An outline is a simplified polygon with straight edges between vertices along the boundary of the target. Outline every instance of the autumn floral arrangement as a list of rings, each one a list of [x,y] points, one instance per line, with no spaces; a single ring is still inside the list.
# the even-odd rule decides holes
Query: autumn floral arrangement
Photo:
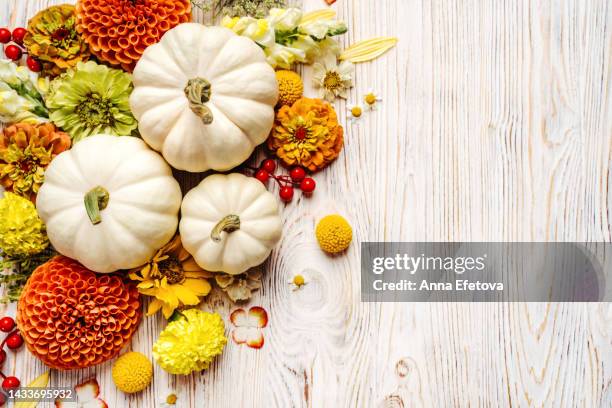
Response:
[[[146,315],[162,314],[169,321],[152,346],[154,361],[171,374],[186,374],[207,369],[228,343],[223,315],[201,311],[197,306],[214,290],[233,302],[247,302],[262,285],[262,265],[280,240],[283,224],[279,209],[293,200],[296,189],[309,198],[316,189],[315,175],[330,166],[341,154],[346,134],[342,116],[355,121],[382,101],[373,91],[362,94],[362,103],[349,105],[346,116],[337,114],[335,98],[348,98],[355,81],[353,64],[372,60],[394,46],[395,38],[382,37],[361,41],[343,50],[337,38],[349,29],[330,8],[308,13],[296,8],[284,8],[282,1],[247,1],[191,2],[187,0],[78,0],[75,5],[51,6],[31,16],[26,28],[0,29],[6,59],[0,59],[0,184],[5,192],[0,200],[0,252],[5,302],[18,302],[16,321],[18,332],[29,351],[52,369],[66,370],[90,367],[117,357]],[[131,351],[116,360],[112,376],[118,388],[128,393],[144,390],[151,381],[152,366],[147,356]],[[269,322],[265,309],[255,306],[246,311],[239,307],[227,318],[235,327],[230,335],[236,343],[258,348],[263,345],[262,330]],[[346,251],[352,239],[352,228],[340,214],[322,218],[314,234],[322,249],[332,255]],[[210,174],[183,196],[172,169]],[[302,77],[294,69],[300,64],[311,70],[317,94],[306,96]],[[219,15],[218,26],[191,22],[195,8]],[[297,290],[308,282],[302,275],[289,281]],[[257,167],[248,164],[261,155],[267,156]]]

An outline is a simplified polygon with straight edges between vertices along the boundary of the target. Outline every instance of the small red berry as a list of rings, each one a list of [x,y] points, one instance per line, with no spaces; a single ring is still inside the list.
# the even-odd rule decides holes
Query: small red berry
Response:
[[[0,43],[5,44],[9,43],[11,40],[11,31],[6,28],[0,28]]]
[[[8,376],[6,377],[5,377],[2,383],[2,388],[6,390],[11,389],[18,388],[20,385],[20,380],[16,377],[12,376]]]
[[[23,339],[20,333],[16,332],[16,333],[11,334],[7,337],[6,341],[6,345],[11,349],[17,349],[22,346],[23,342]]]
[[[5,46],[4,52],[6,56],[6,57],[13,61],[18,61],[22,56],[22,49],[17,46],[13,44],[12,44]]]
[[[12,33],[12,37],[13,41],[20,45],[22,45],[25,36],[27,31],[25,28],[19,27],[14,29]]]
[[[264,160],[261,165],[261,168],[267,171],[268,173],[273,174],[276,169],[276,165],[275,161],[271,159],[266,159],[268,160]]]
[[[289,186],[283,186],[279,191],[279,195],[282,200],[286,202],[290,202],[292,199],[294,194],[294,190],[293,187]]]
[[[34,72],[40,72],[42,69],[41,63],[36,59],[31,57],[32,56],[28,56],[26,60],[27,65],[30,70]]]
[[[302,181],[305,178],[306,174],[304,168],[300,167],[294,167],[290,172],[290,176],[293,181],[298,182]]]
[[[256,178],[260,181],[265,184],[268,180],[270,176],[268,172],[266,170],[262,169],[261,169],[256,172],[255,177]]]
[[[301,181],[300,185],[300,189],[305,193],[311,193],[315,190],[316,186],[316,183],[314,179],[310,178],[305,178]]]
[[[6,398],[5,394],[1,393],[0,394],[0,406],[4,406],[4,405],[6,402]]]
[[[4,332],[9,332],[13,330],[15,326],[15,322],[13,318],[9,316],[6,316],[0,319],[0,330]]]
[[[0,367],[5,361],[7,356],[5,351],[3,350],[5,349],[0,349]]]

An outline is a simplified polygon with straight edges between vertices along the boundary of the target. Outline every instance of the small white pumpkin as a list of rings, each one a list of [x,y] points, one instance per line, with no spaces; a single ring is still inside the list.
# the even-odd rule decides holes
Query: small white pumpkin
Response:
[[[133,113],[139,122],[139,130],[144,140],[154,149],[161,152],[170,165],[178,169],[201,173],[210,169],[226,171],[244,162],[258,145],[266,140],[274,122],[274,109],[278,95],[278,87],[274,71],[268,64],[261,48],[250,39],[234,34],[231,30],[221,27],[209,27],[194,23],[184,23],[168,31],[157,44],[148,47],[137,64],[133,73],[134,90],[130,98],[130,105]]]
[[[128,136],[97,135],[89,137],[78,143],[71,149],[58,155],[51,163],[45,173],[45,180],[39,191],[36,202],[38,211],[47,228],[47,234],[52,245],[59,253],[77,260],[91,270],[104,273],[136,267],[146,263],[155,252],[172,238],[176,231],[181,200],[180,186],[172,175],[171,169],[157,153],[148,148],[142,140]]]
[[[184,197],[181,209],[182,216],[179,227],[184,248],[191,254],[198,265],[206,270],[216,272],[220,271],[230,274],[239,274],[264,262],[280,239],[282,231],[282,223],[280,218],[277,199],[257,179],[236,173],[227,175],[215,174],[207,177]]]

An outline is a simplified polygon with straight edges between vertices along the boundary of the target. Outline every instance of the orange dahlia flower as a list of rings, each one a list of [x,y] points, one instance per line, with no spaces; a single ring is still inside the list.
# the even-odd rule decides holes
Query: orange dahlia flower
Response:
[[[83,368],[102,363],[116,356],[124,345],[129,341],[137,328],[141,318],[141,305],[138,292],[135,286],[124,281],[118,274],[96,274],[70,258],[57,256],[37,268],[26,283],[18,303],[17,323],[25,343],[30,351],[50,367],[62,370]]]
[[[93,54],[112,65],[121,67],[131,73],[146,47],[158,42],[164,33],[177,25],[191,20],[191,2],[187,0],[79,0],[76,6],[77,30],[88,44]]]
[[[298,99],[292,106],[284,106],[277,112],[273,129],[268,141],[268,147],[288,166],[300,165],[307,168],[312,172],[322,169],[337,158],[343,146],[343,128],[338,122],[336,113],[333,107],[328,103],[319,99],[303,98]]]

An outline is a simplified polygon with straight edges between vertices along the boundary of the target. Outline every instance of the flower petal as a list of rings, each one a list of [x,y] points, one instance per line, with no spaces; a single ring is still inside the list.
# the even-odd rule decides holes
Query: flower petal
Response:
[[[249,309],[249,326],[254,327],[263,328],[267,326],[268,322],[268,315],[265,309],[258,306],[254,306]]]
[[[97,398],[100,392],[99,385],[96,379],[94,378],[89,380],[74,387],[75,392],[78,399],[79,405],[87,402],[92,401]]]
[[[244,309],[240,308],[239,308],[235,310],[230,314],[230,321],[237,327],[246,327],[248,324],[248,318],[247,313]]]

